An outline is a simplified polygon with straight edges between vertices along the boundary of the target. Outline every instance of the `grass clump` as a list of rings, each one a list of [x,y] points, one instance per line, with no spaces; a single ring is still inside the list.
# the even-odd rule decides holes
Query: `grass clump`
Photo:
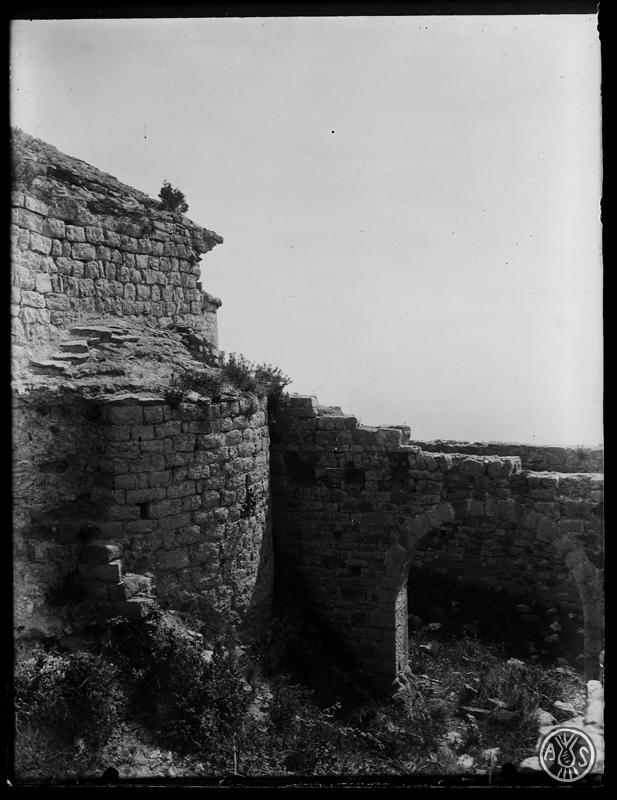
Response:
[[[291,379],[281,369],[270,364],[251,362],[242,355],[231,353],[218,370],[202,368],[185,370],[172,376],[170,383],[165,392],[166,401],[173,407],[177,407],[191,391],[215,399],[219,397],[227,390],[266,395],[269,409],[273,411],[284,394],[285,387],[291,383]]]

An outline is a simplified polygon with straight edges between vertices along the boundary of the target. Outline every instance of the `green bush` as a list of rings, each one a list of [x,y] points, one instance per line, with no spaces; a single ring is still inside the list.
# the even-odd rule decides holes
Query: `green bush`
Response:
[[[230,353],[227,360],[223,366],[223,373],[228,382],[240,391],[251,392],[257,391],[258,387],[255,372],[255,365],[243,356]]]
[[[184,193],[180,190],[171,186],[169,182],[165,180],[159,192],[160,204],[161,209],[173,212],[185,213],[188,209],[188,205],[186,202]]]
[[[270,400],[278,400],[283,394],[284,388],[291,383],[291,378],[283,373],[281,369],[270,364],[251,362],[242,355],[231,353],[223,367],[223,374],[232,385],[241,391],[254,392],[266,394]]]
[[[174,615],[158,610],[137,623],[119,619],[113,621],[110,657],[116,661],[133,687],[133,696],[138,707],[156,709],[157,722],[164,737],[181,749],[211,752],[213,759],[222,748],[224,760],[229,757],[229,742],[240,727],[253,692],[244,678],[242,653],[230,643],[217,642],[209,659],[205,655],[199,639]]]
[[[25,658],[17,661],[15,673],[15,707],[17,728],[32,727],[49,730],[58,741],[67,742],[79,737],[93,745],[99,745],[107,740],[114,726],[120,718],[126,706],[127,699],[120,683],[118,669],[100,656],[86,651],[64,652],[53,650],[47,651],[38,646]]]
[[[179,374],[174,373],[164,394],[166,402],[173,408],[177,407],[185,399],[187,392],[194,391],[204,396],[215,398],[219,397],[223,389],[224,382],[222,373],[196,369],[188,369]]]
[[[180,373],[173,374],[169,385],[165,391],[166,401],[173,407],[179,406],[188,392],[195,391],[202,395],[214,398],[219,397],[227,385],[241,392],[264,394],[268,396],[269,408],[273,410],[283,395],[284,389],[292,380],[279,369],[269,364],[251,362],[242,355],[231,353],[219,371],[214,372],[204,369],[187,369]]]

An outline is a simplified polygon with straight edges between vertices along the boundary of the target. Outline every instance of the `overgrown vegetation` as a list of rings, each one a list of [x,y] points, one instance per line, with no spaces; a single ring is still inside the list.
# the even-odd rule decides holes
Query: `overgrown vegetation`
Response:
[[[75,759],[89,761],[92,754],[107,741],[126,711],[128,700],[118,669],[112,662],[98,654],[86,651],[64,652],[57,649],[46,650],[39,645],[18,662],[15,677],[16,767],[26,774],[36,773],[50,775],[63,766],[67,768]]]
[[[186,213],[189,207],[186,201],[184,193],[180,189],[172,187],[169,181],[165,180],[159,192],[160,204],[160,209],[180,213]]]
[[[185,400],[188,393],[193,391],[203,396],[218,399],[222,394],[225,383],[222,373],[208,370],[203,369],[188,369],[180,373],[174,373],[165,391],[166,402],[172,407],[176,407]]]
[[[533,752],[537,733],[536,710],[551,708],[554,701],[580,697],[584,685],[577,673],[564,667],[548,668],[502,657],[498,649],[471,638],[439,642],[428,629],[421,632],[411,649],[413,675],[395,696],[381,700],[365,691],[326,648],[315,648],[316,632],[291,617],[274,621],[270,637],[249,651],[228,635],[205,641],[175,614],[158,611],[135,623],[119,618],[109,621],[97,652],[37,648],[18,661],[15,679],[16,709],[16,762],[18,774],[38,777],[98,774],[113,762],[124,776],[139,768],[143,774],[241,775],[308,774],[440,774],[468,772],[484,773],[502,762],[516,763]],[[303,650],[302,641],[321,658],[323,681],[314,681],[312,668],[302,674],[293,667]],[[286,646],[273,647],[280,633],[287,634]]]
[[[214,370],[207,367],[186,370],[173,375],[165,393],[165,398],[170,405],[177,406],[184,400],[189,392],[196,392],[204,396],[217,399],[227,390],[268,395],[269,410],[275,410],[278,403],[283,396],[285,387],[291,383],[291,379],[281,369],[270,364],[251,362],[242,355],[231,353],[218,370]]]

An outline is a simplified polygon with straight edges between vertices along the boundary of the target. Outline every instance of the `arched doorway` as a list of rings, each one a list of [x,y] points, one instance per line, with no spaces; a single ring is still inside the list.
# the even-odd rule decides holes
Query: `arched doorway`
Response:
[[[516,587],[518,577],[522,580],[523,596],[550,604],[549,610],[557,605],[558,618],[545,620],[549,628],[554,621],[563,628],[561,613],[574,614],[575,625],[582,619],[584,663],[577,665],[584,670],[585,679],[596,678],[599,671],[598,656],[602,648],[602,622],[603,618],[601,570],[592,564],[576,539],[565,535],[551,537],[542,523],[535,526],[513,522],[523,514],[509,514],[504,518],[481,512],[483,503],[474,503],[473,520],[469,515],[456,513],[450,504],[443,503],[428,514],[417,516],[407,522],[398,542],[390,547],[385,556],[383,574],[374,596],[374,610],[368,619],[380,643],[378,656],[374,650],[366,669],[385,683],[396,681],[409,667],[408,596],[408,579],[420,544],[424,538],[429,546],[449,537],[458,542],[459,550],[453,549],[454,556],[466,560],[460,540],[472,534],[467,554],[472,576],[486,577],[487,557],[500,567],[494,580],[480,583],[498,590],[502,588],[498,580],[507,577],[507,585]],[[511,552],[518,552],[518,564],[514,564]],[[474,549],[479,543],[479,558],[474,557]],[[452,564],[452,552],[446,562]]]

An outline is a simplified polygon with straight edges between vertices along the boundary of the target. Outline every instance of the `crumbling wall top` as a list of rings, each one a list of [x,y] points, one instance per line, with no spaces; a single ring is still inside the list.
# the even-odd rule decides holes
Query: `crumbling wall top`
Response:
[[[19,352],[29,347],[45,360],[52,353],[42,353],[47,345],[56,345],[72,329],[113,321],[122,335],[140,333],[126,327],[154,327],[160,330],[177,330],[199,338],[211,348],[218,349],[217,311],[222,301],[202,289],[200,257],[222,241],[220,235],[199,226],[182,214],[161,209],[160,202],[42,141],[17,130],[13,132],[13,174],[11,248],[12,291],[11,304],[13,344]]]
[[[63,153],[53,146],[14,128],[12,134],[13,173],[14,188],[40,200],[47,205],[47,214],[68,224],[97,225],[104,216],[107,228],[129,236],[137,237],[146,230],[160,229],[163,233],[176,226],[190,229],[192,242],[197,252],[205,253],[224,240],[219,234],[197,225],[184,215],[160,209],[159,202],[137,189],[122,183],[114,177],[83,161]]]

